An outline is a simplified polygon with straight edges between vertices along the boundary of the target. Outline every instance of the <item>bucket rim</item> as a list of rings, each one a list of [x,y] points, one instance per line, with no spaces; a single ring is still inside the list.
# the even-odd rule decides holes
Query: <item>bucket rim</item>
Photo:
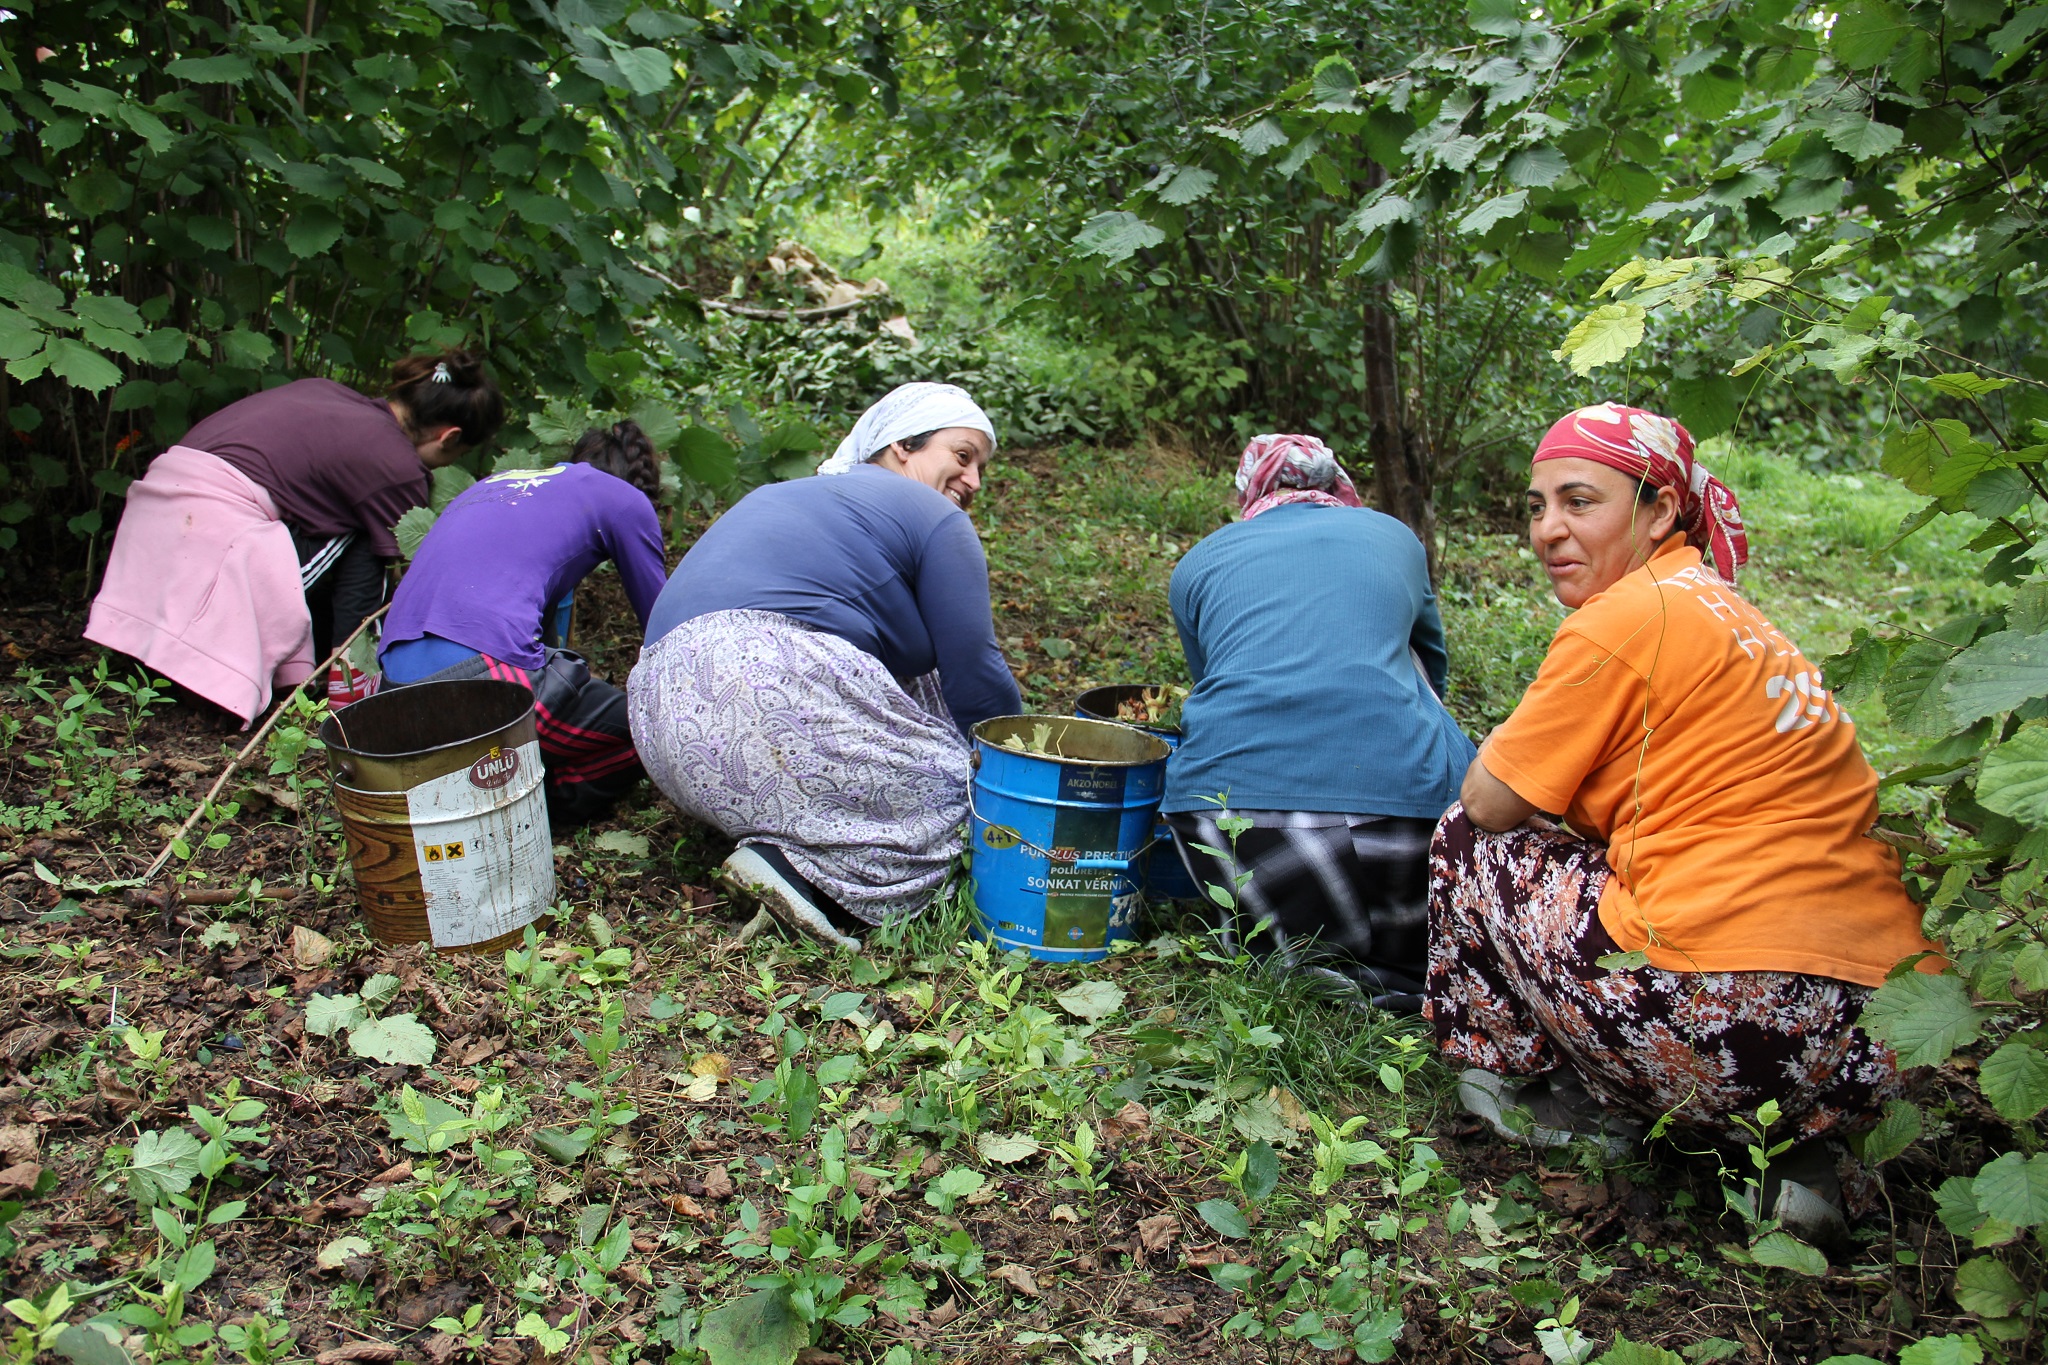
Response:
[[[1072,704],[1077,718],[1127,726],[1155,736],[1180,738],[1184,733],[1183,727],[1175,725],[1160,725],[1122,720],[1114,715],[1105,715],[1100,710],[1092,709],[1090,699],[1106,693],[1125,693],[1175,685],[1162,683],[1117,683],[1098,685],[1084,689],[1076,694]]]
[[[1021,713],[1017,715],[990,717],[972,727],[972,736],[977,746],[1016,757],[1039,760],[1066,766],[1141,768],[1165,762],[1172,756],[1173,750],[1164,739],[1139,727],[1120,722],[1095,718],[1044,713]],[[1160,752],[1149,757],[1130,759],[1083,758],[1047,753],[1020,753],[988,739],[983,732],[988,726],[1015,721],[1052,722],[1110,727],[1139,734],[1159,748]]]
[[[390,761],[419,757],[477,743],[519,724],[535,711],[536,701],[530,688],[506,679],[472,678],[407,684],[378,692],[360,702],[331,713],[321,724],[319,736],[326,748],[361,758]],[[381,751],[357,747],[347,743],[344,716],[353,706],[376,700],[380,697],[408,694],[430,702],[429,690],[454,687],[474,689],[480,683],[494,689],[513,689],[526,694],[526,706],[510,718],[465,736],[422,748],[396,751]]]

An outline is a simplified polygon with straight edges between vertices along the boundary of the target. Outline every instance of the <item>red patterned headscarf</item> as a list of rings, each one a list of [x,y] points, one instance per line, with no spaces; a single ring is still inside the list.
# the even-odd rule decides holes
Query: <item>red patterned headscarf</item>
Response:
[[[1243,451],[1235,478],[1244,520],[1274,507],[1292,503],[1307,503],[1343,507],[1362,506],[1353,484],[1328,447],[1314,436],[1290,434],[1268,434],[1255,437]]]
[[[1747,535],[1735,495],[1694,458],[1694,438],[1674,420],[1637,408],[1605,403],[1577,410],[1556,422],[1539,442],[1532,462],[1561,458],[1583,458],[1614,468],[1655,488],[1673,488],[1680,500],[1679,520],[1690,544],[1710,555],[1720,575],[1731,584],[1749,557]]]

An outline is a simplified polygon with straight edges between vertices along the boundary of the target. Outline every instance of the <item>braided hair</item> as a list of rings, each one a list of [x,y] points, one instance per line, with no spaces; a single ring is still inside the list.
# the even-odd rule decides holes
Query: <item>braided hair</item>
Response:
[[[584,463],[628,482],[655,501],[661,486],[659,465],[652,441],[636,422],[625,419],[607,428],[590,428],[578,439],[570,455],[570,463]]]

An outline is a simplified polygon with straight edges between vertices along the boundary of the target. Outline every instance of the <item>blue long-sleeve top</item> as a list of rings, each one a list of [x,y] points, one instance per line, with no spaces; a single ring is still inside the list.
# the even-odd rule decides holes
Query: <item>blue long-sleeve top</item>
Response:
[[[1440,702],[1449,661],[1423,547],[1406,525],[1377,511],[1292,503],[1220,529],[1190,549],[1171,575],[1170,601],[1194,684],[1183,710],[1184,741],[1169,765],[1163,811],[1214,810],[1210,797],[1226,797],[1233,807],[1437,818],[1452,802],[1476,750]]]
[[[994,637],[986,557],[966,513],[940,491],[870,463],[838,476],[805,478],[755,489],[717,519],[688,552],[656,602],[645,636],[648,647],[685,622],[716,611],[749,609],[779,613],[846,640],[876,658],[902,683],[937,669],[944,699],[963,733],[981,720],[1022,711],[1020,693]]]

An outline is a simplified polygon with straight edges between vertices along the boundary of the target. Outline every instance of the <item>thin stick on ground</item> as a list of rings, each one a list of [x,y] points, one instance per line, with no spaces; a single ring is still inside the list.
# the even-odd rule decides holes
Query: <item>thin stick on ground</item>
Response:
[[[177,844],[191,833],[221,793],[232,776],[263,742],[275,726],[296,690],[296,686],[286,690],[268,717],[220,774],[190,816],[166,844],[140,879],[145,885],[153,881],[170,859]],[[366,618],[313,672],[312,678],[324,678],[363,632],[387,613],[391,604],[387,602]]]

